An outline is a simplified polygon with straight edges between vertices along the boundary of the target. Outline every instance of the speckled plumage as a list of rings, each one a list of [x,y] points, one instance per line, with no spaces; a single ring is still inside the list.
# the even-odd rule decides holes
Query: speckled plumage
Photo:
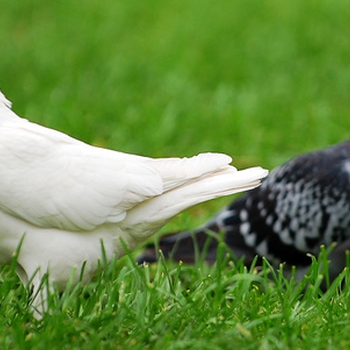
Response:
[[[205,225],[191,233],[185,232],[161,239],[159,245],[166,257],[170,255],[175,259],[190,262],[194,261],[194,248],[193,237],[199,249],[203,249],[208,230],[212,232],[223,232],[225,241],[238,258],[245,256],[245,261],[248,265],[256,255],[267,257],[274,266],[284,262],[290,265],[305,266],[309,265],[312,259],[305,253],[319,254],[321,244],[328,246],[333,242],[344,243],[333,251],[333,256],[344,263],[345,258],[341,257],[350,246],[350,201],[350,140],[328,148],[299,156],[272,171],[259,188],[248,192],[219,213]],[[140,257],[140,261],[152,261],[157,257],[151,244],[146,250],[144,256]],[[213,261],[216,257],[216,241],[212,239],[206,256],[208,261]],[[343,266],[338,267],[339,272]]]

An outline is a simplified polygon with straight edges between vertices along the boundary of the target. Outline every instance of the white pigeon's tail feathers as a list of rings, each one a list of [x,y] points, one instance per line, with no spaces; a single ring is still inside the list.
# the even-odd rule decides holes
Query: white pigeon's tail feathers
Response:
[[[128,213],[125,223],[129,227],[133,226],[133,232],[129,232],[136,239],[140,241],[148,238],[150,233],[149,228],[153,231],[166,224],[164,223],[179,213],[197,204],[213,199],[252,189],[260,185],[262,179],[267,176],[268,171],[259,167],[250,168],[242,171],[237,171],[234,167],[226,166],[221,169],[192,180],[179,187],[178,187],[149,200],[136,207]]]
[[[198,192],[197,197],[198,203],[220,197],[229,195],[240,192],[246,191],[254,188],[260,185],[263,178],[267,176],[268,171],[260,167],[255,167],[237,171],[234,167],[230,167],[202,179],[191,186],[197,187]]]
[[[168,158],[152,159],[152,166],[155,167],[162,177],[164,185],[164,193],[174,188],[176,188],[190,181],[214,172],[223,170],[225,168],[229,168],[233,171],[237,171],[234,167],[229,165],[233,161],[231,157],[225,154],[215,153],[202,153],[190,158]]]

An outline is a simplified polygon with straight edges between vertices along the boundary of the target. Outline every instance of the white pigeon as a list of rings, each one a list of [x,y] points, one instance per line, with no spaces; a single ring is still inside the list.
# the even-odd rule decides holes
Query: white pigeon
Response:
[[[91,146],[62,133],[30,122],[16,115],[11,109],[11,104],[0,91],[0,263],[8,264],[19,247],[16,271],[24,284],[32,283],[33,292],[37,294],[43,274],[49,273],[50,285],[54,283],[62,291],[75,268],[74,282],[78,282],[80,270],[84,264],[83,281],[88,281],[97,270],[103,244],[107,258],[120,257],[125,253],[125,246],[131,250],[147,239],[176,215],[189,207],[208,200],[257,187],[268,171],[256,166],[239,172],[229,164],[232,158],[223,154],[200,154],[191,158],[176,158],[154,159]],[[45,311],[45,297],[39,292],[33,303],[38,312]]]

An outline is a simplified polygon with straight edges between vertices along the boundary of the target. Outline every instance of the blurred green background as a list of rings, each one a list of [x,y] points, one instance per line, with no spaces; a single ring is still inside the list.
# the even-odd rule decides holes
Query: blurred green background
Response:
[[[232,155],[237,168],[260,165],[270,169],[303,152],[325,147],[349,138],[350,107],[350,5],[346,0],[111,0],[0,0],[0,88],[13,103],[13,108],[19,115],[69,134],[86,142],[123,151],[155,157],[187,156],[206,151],[219,151]],[[88,286],[89,297],[80,289],[67,295],[62,307],[57,296],[58,309],[41,323],[35,323],[26,311],[27,299],[16,278],[1,275],[2,330],[0,336],[3,348],[26,349],[94,349],[120,348],[131,349],[220,349],[224,348],[265,349],[340,349],[349,347],[348,292],[339,298],[336,285],[326,298],[318,298],[318,288],[308,288],[305,300],[293,286],[280,281],[260,293],[253,285],[254,275],[230,273],[219,264],[217,270],[206,267],[169,267],[175,291],[168,279],[168,267],[158,264],[155,282],[149,283],[149,268],[135,269],[129,260],[124,260],[119,277],[114,281],[115,272],[99,276],[100,282]],[[161,233],[201,224],[232,198],[223,198],[197,207],[173,220]]]
[[[67,133],[86,142],[123,151],[155,157],[188,156],[205,151],[225,152],[233,156],[235,165],[241,168],[253,165],[261,165],[270,169],[300,153],[324,147],[348,138],[350,99],[350,7],[348,1],[314,0],[303,1],[255,0],[132,0],[126,1],[104,0],[60,0],[56,1],[0,0],[0,88],[13,103],[14,110],[21,116]]]

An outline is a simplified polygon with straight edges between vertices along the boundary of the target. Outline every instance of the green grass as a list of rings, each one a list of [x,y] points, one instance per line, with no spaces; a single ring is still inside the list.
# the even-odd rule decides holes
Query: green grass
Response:
[[[123,151],[152,156],[188,156],[205,151],[218,151],[231,154],[239,168],[257,164],[272,168],[302,152],[324,147],[349,137],[350,45],[350,8],[347,1],[315,0],[304,1],[252,0],[219,1],[199,0],[59,1],[0,0],[0,88],[13,102],[15,111],[29,119],[63,131],[87,142]],[[60,299],[53,294],[51,313],[39,322],[27,311],[28,296],[11,269],[2,270],[0,292],[2,325],[0,332],[0,348],[67,349],[77,348],[174,349],[218,349],[222,348],[263,349],[336,349],[349,347],[349,275],[345,274],[345,288],[341,294],[336,286],[325,294],[319,294],[317,273],[312,274],[309,287],[303,296],[293,281],[289,283],[277,276],[275,283],[265,276],[249,273],[240,266],[182,266],[161,263],[155,266],[136,268],[129,257],[109,266],[89,285],[70,290]],[[176,218],[162,232],[197,226],[232,199],[225,198],[202,205]]]
[[[315,260],[308,275],[297,285],[293,279],[284,279],[282,272],[274,273],[266,262],[261,272],[249,271],[240,263],[234,264],[228,255],[223,255],[213,267],[201,264],[188,266],[161,261],[153,265],[136,266],[132,255],[106,266],[102,264],[97,279],[88,285],[69,286],[60,298],[57,293],[51,295],[49,313],[40,321],[35,320],[27,310],[28,299],[23,287],[17,284],[13,269],[9,268],[3,271],[0,290],[3,328],[0,333],[1,348],[30,349],[104,349],[108,348],[147,349],[229,349],[233,348],[244,349],[332,349],[347,348],[350,340],[348,317],[349,313],[349,289],[340,290],[341,281],[349,285],[349,270],[344,271],[325,294],[318,289],[322,277],[319,262]],[[223,247],[219,247],[219,252],[224,253]]]

